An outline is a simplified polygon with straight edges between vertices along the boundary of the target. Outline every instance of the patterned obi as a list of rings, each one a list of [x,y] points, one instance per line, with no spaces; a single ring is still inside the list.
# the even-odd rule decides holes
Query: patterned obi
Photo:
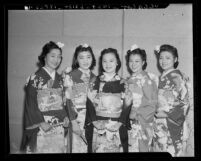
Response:
[[[45,88],[47,89],[38,90],[37,98],[39,110],[42,112],[45,112],[53,110],[59,110],[63,109],[62,102],[62,89],[60,88],[55,89],[51,88]]]
[[[122,109],[123,101],[121,99],[121,93],[114,93],[116,94],[108,93],[101,93],[99,96],[99,102],[97,106],[96,107],[96,114],[99,116],[105,117],[118,118],[120,116]]]
[[[73,88],[73,98],[72,100],[74,104],[77,109],[81,109],[86,108],[86,103],[87,93],[87,89],[88,87],[86,83],[76,83],[74,84],[72,90]]]

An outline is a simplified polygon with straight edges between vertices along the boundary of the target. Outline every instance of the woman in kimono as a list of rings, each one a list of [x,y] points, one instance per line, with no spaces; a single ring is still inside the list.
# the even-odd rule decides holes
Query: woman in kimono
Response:
[[[77,114],[77,116],[76,120],[73,120],[72,123],[73,132],[72,135],[72,148],[71,152],[74,153],[86,153],[87,151],[87,141],[86,141],[84,125],[86,113],[86,107],[87,93],[90,82],[94,79],[95,75],[92,72],[92,70],[96,64],[96,62],[94,54],[91,47],[86,44],[82,45],[79,45],[75,50],[74,56],[73,59],[72,70],[71,68],[70,70],[68,66],[64,71],[65,82],[64,83],[65,89],[66,87],[65,94],[66,98],[70,99],[72,107],[74,108]]]
[[[38,57],[41,68],[33,74],[28,78],[27,83],[25,87],[26,94],[24,114],[24,131],[21,148],[22,151],[28,153],[65,153],[66,149],[64,133],[64,128],[68,128],[69,119],[67,116],[66,110],[64,109],[63,98],[63,81],[61,76],[56,71],[61,63],[62,57],[62,50],[61,48],[63,44],[59,43],[57,44],[51,41],[46,44],[43,47],[41,55]],[[74,115],[72,110],[70,116],[73,117]]]
[[[109,49],[104,49],[101,53],[99,64],[100,70],[100,75],[91,84],[87,100],[87,108],[85,126],[86,130],[86,134],[88,141],[88,147],[90,152],[100,153],[103,152],[128,152],[128,136],[127,131],[129,127],[129,122],[128,118],[130,110],[126,105],[125,100],[125,96],[126,86],[123,79],[117,74],[121,66],[120,59],[117,50],[112,48],[107,48]]]
[[[185,117],[187,114],[189,107],[188,83],[188,79],[180,70],[176,69],[178,65],[178,56],[177,49],[170,45],[164,44],[156,51],[157,53],[159,65],[162,70],[162,75],[160,76],[158,90],[159,90],[158,95],[158,103],[159,107],[156,116],[156,125],[154,141],[155,149],[157,151],[169,152],[173,156],[181,156],[183,149],[183,141],[185,136],[186,130]]]
[[[132,103],[131,111],[129,116],[131,125],[131,130],[129,130],[129,152],[149,152],[151,147],[152,140],[153,134],[153,127],[154,115],[156,111],[157,105],[157,76],[155,80],[155,81],[149,73],[145,71],[147,65],[146,58],[146,54],[145,50],[141,49],[136,45],[133,45],[130,50],[127,51],[126,59],[127,65],[128,70],[131,75],[127,80],[128,86],[129,91],[132,93],[132,100],[131,105]]]

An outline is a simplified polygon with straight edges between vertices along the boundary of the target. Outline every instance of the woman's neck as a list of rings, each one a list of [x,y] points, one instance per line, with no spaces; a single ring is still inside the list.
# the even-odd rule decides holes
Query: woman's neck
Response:
[[[117,74],[115,73],[117,72],[106,73],[108,72],[103,72],[104,75],[111,77]]]
[[[44,66],[44,67],[51,75],[54,71],[55,73],[55,69],[49,68],[48,66]]]
[[[172,68],[169,68],[169,69],[163,71],[162,73],[162,77],[172,71],[176,69]]]
[[[140,74],[143,70],[139,70],[137,71],[132,73],[132,76],[136,76]]]
[[[83,72],[85,73],[89,73],[90,71],[90,69],[84,69],[79,67],[78,69]]]

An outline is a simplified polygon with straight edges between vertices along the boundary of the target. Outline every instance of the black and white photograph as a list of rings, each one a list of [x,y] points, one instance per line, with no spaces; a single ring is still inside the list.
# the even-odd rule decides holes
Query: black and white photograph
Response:
[[[194,108],[193,27],[193,3],[167,3],[167,4],[131,5],[126,7],[112,8],[92,6],[88,8],[80,6],[76,7],[68,5],[61,7],[49,5],[45,6],[24,5],[22,9],[8,9],[7,14],[7,44],[7,82],[8,112],[9,154],[26,154],[101,153],[152,153],[166,152],[172,157],[195,157]]]

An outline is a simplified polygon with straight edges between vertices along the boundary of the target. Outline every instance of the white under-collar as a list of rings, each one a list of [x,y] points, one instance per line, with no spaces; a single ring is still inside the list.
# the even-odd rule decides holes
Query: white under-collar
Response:
[[[50,76],[53,80],[55,80],[55,76],[56,72],[55,70],[51,73],[49,72],[47,68],[43,67],[43,68]]]
[[[78,69],[83,73],[89,75],[90,75],[90,69],[86,70],[83,70],[83,69],[79,67]]]
[[[162,73],[161,78],[168,74],[169,73],[175,70],[174,67],[173,69],[169,69],[169,70]]]
[[[109,74],[105,72],[103,72],[104,76],[105,76],[104,79],[105,81],[109,81],[112,80],[112,79],[116,74],[117,73]]]

